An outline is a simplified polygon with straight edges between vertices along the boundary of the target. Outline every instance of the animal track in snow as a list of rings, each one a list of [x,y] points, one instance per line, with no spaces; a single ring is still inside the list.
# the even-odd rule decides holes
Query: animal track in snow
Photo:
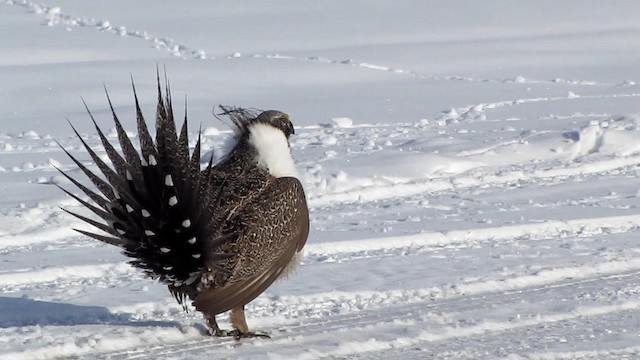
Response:
[[[35,14],[45,18],[44,26],[63,26],[69,31],[76,27],[92,28],[98,31],[120,36],[137,38],[150,43],[151,47],[168,52],[174,56],[189,59],[200,59],[213,60],[221,58],[227,59],[242,58],[290,60],[299,61],[306,61],[324,64],[334,64],[354,67],[367,70],[388,72],[399,75],[415,77],[420,79],[452,81],[461,81],[487,83],[545,84],[565,84],[583,86],[627,86],[636,85],[634,81],[628,80],[620,84],[609,84],[599,83],[595,81],[557,78],[549,80],[536,80],[520,76],[504,79],[482,79],[470,77],[431,75],[427,75],[411,70],[385,65],[346,59],[339,60],[318,56],[292,56],[280,54],[250,54],[246,55],[238,52],[224,56],[209,55],[205,50],[191,47],[167,37],[154,36],[145,31],[128,29],[126,26],[113,24],[107,19],[100,19],[76,17],[64,13],[60,7],[40,4],[26,0],[3,0],[6,5],[20,6]]]
[[[436,123],[441,126],[449,124],[470,121],[482,121],[487,119],[485,111],[495,109],[531,103],[546,102],[565,101],[577,99],[603,99],[640,97],[640,93],[612,94],[577,95],[571,92],[565,96],[548,97],[526,98],[519,99],[477,104],[456,108],[441,112],[436,119]]]

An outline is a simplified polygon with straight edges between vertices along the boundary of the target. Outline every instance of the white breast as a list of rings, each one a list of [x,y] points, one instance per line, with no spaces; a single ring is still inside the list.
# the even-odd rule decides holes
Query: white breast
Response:
[[[255,147],[258,153],[258,160],[259,164],[265,167],[269,170],[270,174],[276,177],[298,177],[298,173],[293,161],[287,139],[284,133],[279,129],[267,124],[257,123],[249,126],[249,143]]]

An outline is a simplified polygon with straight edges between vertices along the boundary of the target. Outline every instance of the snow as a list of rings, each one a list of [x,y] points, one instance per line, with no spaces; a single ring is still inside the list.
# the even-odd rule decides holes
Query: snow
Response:
[[[640,90],[639,3],[632,1],[484,1],[424,2],[411,0],[358,2],[218,1],[210,3],[145,0],[136,1],[0,0],[0,249],[0,359],[100,358],[117,359],[318,359],[322,358],[403,359],[631,359],[640,357],[640,183]],[[289,278],[276,283],[246,308],[250,328],[271,334],[272,339],[210,339],[197,312],[185,313],[163,286],[130,267],[121,253],[71,230],[89,228],[59,208],[88,213],[55,186],[73,187],[54,167],[83,179],[81,172],[58,147],[57,141],[88,166],[90,159],[64,119],[68,118],[102,159],[106,157],[80,98],[84,99],[109,138],[116,140],[103,83],[130,137],[135,136],[135,112],[131,88],[132,76],[147,120],[154,120],[156,65],[170,78],[177,118],[188,101],[191,139],[203,128],[203,161],[222,156],[233,132],[211,114],[218,103],[288,112],[297,131],[290,139],[293,159],[309,200],[312,227],[302,263]],[[221,316],[221,327],[229,328],[227,316]]]

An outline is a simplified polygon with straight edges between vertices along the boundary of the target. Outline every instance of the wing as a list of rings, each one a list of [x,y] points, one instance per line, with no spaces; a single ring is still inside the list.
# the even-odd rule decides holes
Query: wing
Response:
[[[282,177],[274,180],[260,196],[243,208],[231,222],[229,231],[238,233],[237,254],[232,273],[224,286],[206,289],[195,298],[194,305],[197,310],[210,314],[218,314],[248,303],[254,299],[269,287],[282,273],[297,252],[301,251],[306,241],[309,230],[309,216],[304,191],[299,180],[292,177]]]

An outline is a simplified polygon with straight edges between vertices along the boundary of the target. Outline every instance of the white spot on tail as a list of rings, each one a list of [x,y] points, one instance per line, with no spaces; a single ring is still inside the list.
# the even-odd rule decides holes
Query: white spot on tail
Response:
[[[168,186],[174,186],[174,185],[171,175],[166,175],[165,180],[165,185]]]
[[[132,176],[129,170],[126,170],[126,176],[127,180],[132,180]]]
[[[188,243],[190,244],[194,244],[196,243],[196,239],[197,238],[193,237],[189,239],[188,238]]]
[[[163,267],[163,269],[168,271],[173,269],[173,266],[167,266]]]
[[[127,232],[121,229],[117,229],[117,232],[121,235],[125,235],[126,233]]]
[[[191,225],[191,221],[188,219],[187,219],[182,222],[182,226],[185,228],[189,228]]]
[[[148,162],[146,161],[144,157],[141,157],[141,165],[144,166],[148,166]]]
[[[298,173],[294,163],[286,136],[281,130],[270,125],[261,123],[254,123],[248,128],[249,132],[249,143],[258,151],[258,160],[259,164],[267,168],[270,174],[276,177],[284,177],[288,176],[297,177]]]
[[[156,159],[154,155],[149,155],[149,158],[148,163],[153,166],[157,165],[157,163]]]
[[[126,208],[128,213],[131,213],[135,210],[128,204],[126,204]]]
[[[146,218],[150,217],[150,213],[145,209],[142,209],[142,216]]]
[[[165,247],[161,247],[160,250],[162,253],[166,253],[170,252],[170,249]]]
[[[153,236],[156,234],[153,231],[149,230],[145,230],[145,235],[149,236]]]
[[[201,254],[197,253],[199,254],[195,254],[191,255],[194,257],[192,258],[199,259],[201,256]]]
[[[175,206],[178,202],[177,198],[175,197],[177,196],[173,196],[169,198],[168,204],[171,206]]]

